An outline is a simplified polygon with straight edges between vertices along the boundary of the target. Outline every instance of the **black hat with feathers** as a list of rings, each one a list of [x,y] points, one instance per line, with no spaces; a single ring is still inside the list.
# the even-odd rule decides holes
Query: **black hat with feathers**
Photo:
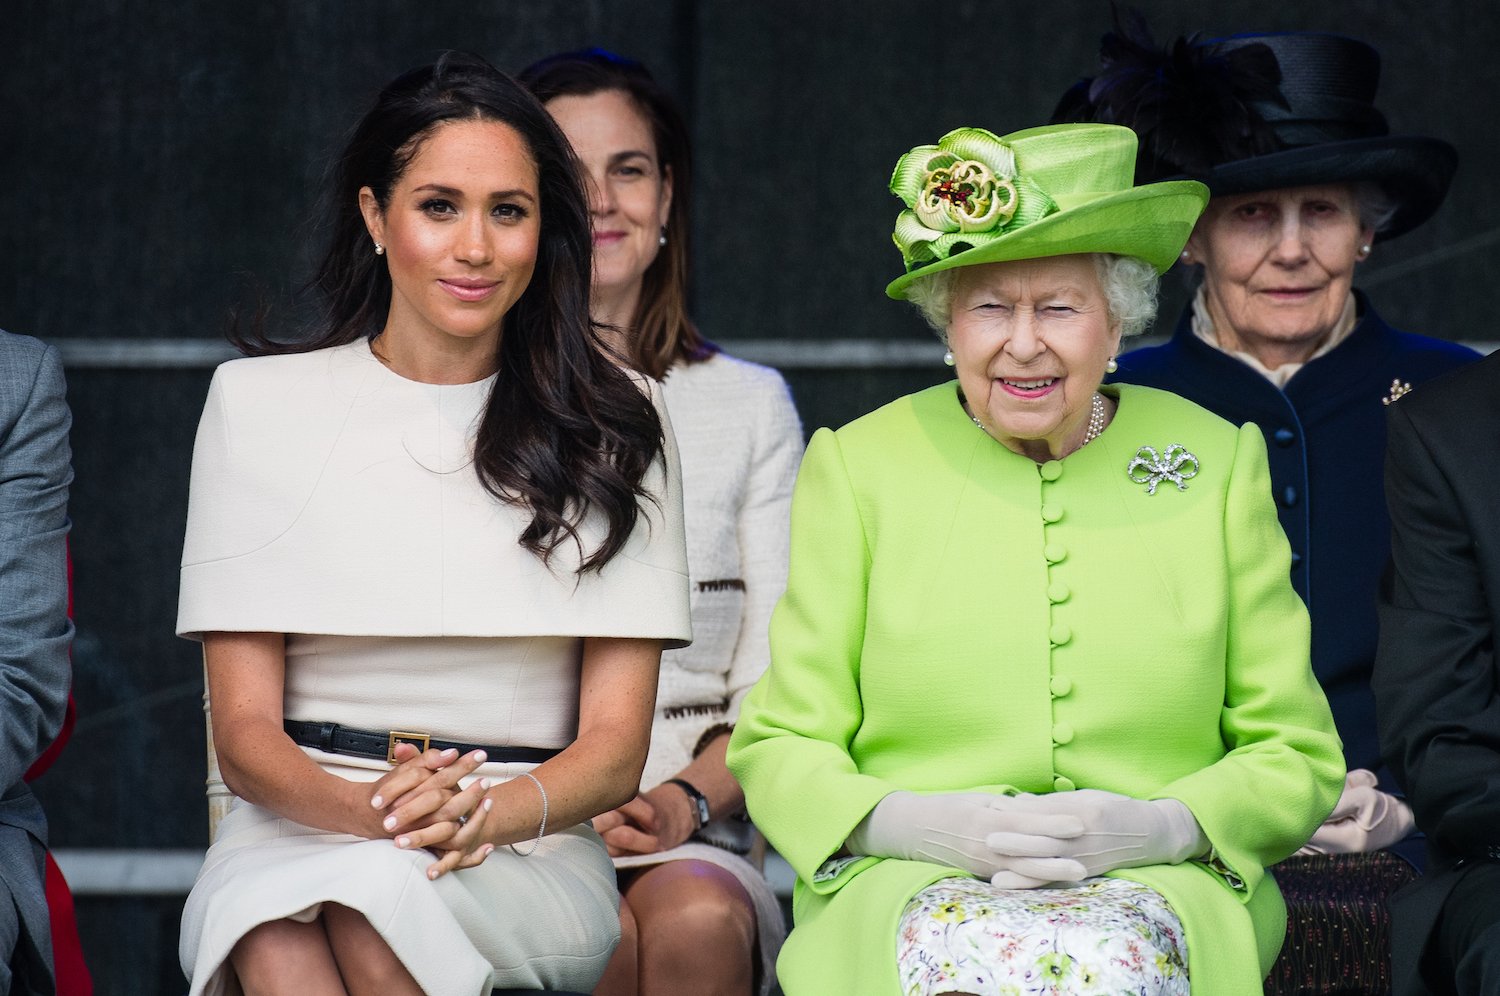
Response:
[[[1214,40],[1195,34],[1158,47],[1139,11],[1115,9],[1115,30],[1102,38],[1099,75],[1077,83],[1065,93],[1051,117],[1054,122],[1089,121],[1125,125],[1138,133],[1137,183],[1187,178],[1203,181],[1215,196],[1308,185],[1366,181],[1380,184],[1397,209],[1378,235],[1388,239],[1419,226],[1442,204],[1457,164],[1457,154],[1450,144],[1434,138],[1390,135],[1386,119],[1373,104],[1381,63],[1375,48],[1341,35],[1307,32],[1238,35]]]

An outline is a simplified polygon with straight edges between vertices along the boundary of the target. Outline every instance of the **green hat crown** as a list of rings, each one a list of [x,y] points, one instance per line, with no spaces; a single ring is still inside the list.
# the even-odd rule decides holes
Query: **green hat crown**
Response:
[[[1192,180],[1133,186],[1137,140],[1130,129],[1104,124],[1067,124],[1035,128],[1000,137],[980,128],[956,128],[933,145],[918,146],[899,158],[889,188],[906,206],[897,219],[892,239],[901,252],[907,275],[892,283],[887,292],[896,297],[921,272],[983,262],[1098,251],[1138,256],[1164,271],[1177,256],[1207,198],[1207,189]]]

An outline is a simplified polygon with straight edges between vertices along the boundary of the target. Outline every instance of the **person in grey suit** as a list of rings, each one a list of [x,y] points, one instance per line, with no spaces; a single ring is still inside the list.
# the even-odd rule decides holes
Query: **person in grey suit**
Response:
[[[68,619],[65,547],[68,488],[72,478],[68,433],[71,420],[65,397],[61,362],[56,350],[34,339],[0,331],[0,994],[51,994],[54,990],[43,868],[46,825],[40,806],[22,779],[28,767],[55,737],[63,719],[69,686],[71,625]]]
[[[1426,383],[1390,407],[1386,483],[1392,528],[1392,560],[1380,606],[1381,631],[1373,682],[1384,755],[1428,838],[1428,874],[1391,896],[1393,991],[1397,996],[1435,994],[1500,995],[1500,670],[1496,651],[1500,620],[1500,517],[1496,513],[1500,479],[1500,361],[1499,352],[1467,368]]]

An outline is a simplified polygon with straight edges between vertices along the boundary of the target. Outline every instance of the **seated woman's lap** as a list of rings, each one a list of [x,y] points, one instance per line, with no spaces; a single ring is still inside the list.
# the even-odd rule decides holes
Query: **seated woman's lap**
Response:
[[[903,993],[924,996],[960,992],[993,992],[1008,982],[1025,989],[1043,981],[1077,994],[1132,992],[1182,995],[1189,992],[1186,939],[1178,918],[1162,896],[1146,886],[1123,880],[1095,878],[1064,889],[1004,890],[973,878],[948,878],[927,887],[909,901],[900,921],[897,948],[898,969]]]
[[[432,856],[401,851],[388,841],[365,841],[300,826],[243,803],[226,818],[184,912],[184,947],[206,979],[240,939],[260,924],[283,918],[308,921],[330,903],[350,907],[374,924],[415,977],[483,975],[493,966],[502,985],[541,984],[587,987],[604,967],[618,935],[613,870],[596,835],[583,825],[549,834],[529,859],[500,850],[482,865],[429,883],[424,872]]]

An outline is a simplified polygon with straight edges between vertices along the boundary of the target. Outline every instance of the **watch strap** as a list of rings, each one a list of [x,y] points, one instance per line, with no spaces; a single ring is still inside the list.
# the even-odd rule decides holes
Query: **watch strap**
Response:
[[[676,785],[684,791],[692,805],[697,819],[697,829],[701,829],[710,822],[710,808],[707,798],[702,792],[689,782],[680,778],[670,778],[665,783]]]

